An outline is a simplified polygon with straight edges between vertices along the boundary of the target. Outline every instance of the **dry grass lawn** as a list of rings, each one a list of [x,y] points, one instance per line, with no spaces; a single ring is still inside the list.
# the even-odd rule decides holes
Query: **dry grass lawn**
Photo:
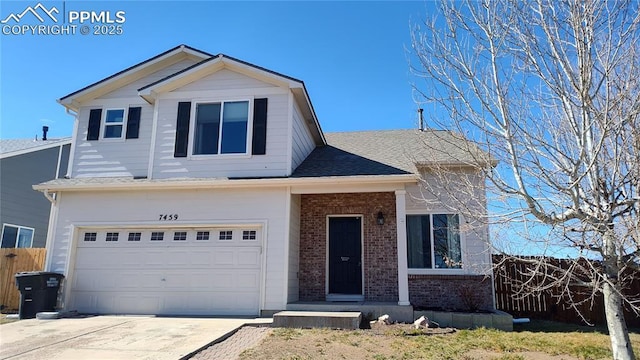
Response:
[[[375,325],[373,329],[351,331],[322,329],[276,329],[258,346],[243,353],[240,359],[285,359],[289,360],[340,359],[372,359],[376,360],[397,359],[483,359],[518,360],[526,359],[535,360],[551,359],[555,360],[598,359],[611,359],[609,337],[599,329],[566,325],[548,322],[534,322],[530,324],[521,326],[515,332],[505,332],[488,329],[428,332],[414,331],[410,325],[398,324],[389,326]],[[640,355],[640,332],[635,332],[631,335],[635,353]]]

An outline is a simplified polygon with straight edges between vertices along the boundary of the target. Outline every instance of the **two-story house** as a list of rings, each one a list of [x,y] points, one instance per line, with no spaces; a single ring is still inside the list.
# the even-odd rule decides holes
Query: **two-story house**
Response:
[[[464,295],[455,289],[463,287],[474,294],[479,308],[494,309],[487,227],[462,232],[460,224],[471,220],[421,199],[420,181],[433,158],[423,142],[451,144],[462,140],[446,132],[408,130],[323,133],[303,81],[222,54],[214,55],[181,45],[61,98],[59,102],[75,115],[69,177],[33,186],[52,199],[51,236],[45,269],[65,274],[63,308],[82,312],[116,314],[260,315],[312,302],[377,302],[449,309],[464,308]],[[440,162],[464,167],[464,156],[453,146],[440,154]],[[481,188],[484,180],[475,178]]]

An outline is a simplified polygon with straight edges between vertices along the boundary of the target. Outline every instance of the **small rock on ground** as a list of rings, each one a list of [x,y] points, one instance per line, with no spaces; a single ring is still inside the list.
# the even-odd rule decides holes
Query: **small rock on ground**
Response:
[[[234,334],[222,342],[212,345],[195,354],[191,359],[196,360],[236,360],[243,351],[252,347],[258,344],[272,329],[268,327],[245,326],[241,328]]]

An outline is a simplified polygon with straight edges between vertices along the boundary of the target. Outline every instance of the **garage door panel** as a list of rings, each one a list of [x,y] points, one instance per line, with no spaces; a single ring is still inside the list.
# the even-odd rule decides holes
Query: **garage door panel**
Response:
[[[259,249],[245,249],[241,250],[238,250],[237,255],[237,261],[238,265],[242,265],[259,266],[260,262],[260,253]]]
[[[225,230],[225,234],[209,228],[209,238],[197,234],[198,230],[164,230],[163,241],[151,241],[151,230],[107,230],[86,230],[96,232],[90,241],[84,243],[82,234],[76,250],[77,256],[72,286],[72,302],[78,311],[96,313],[139,314],[230,315],[257,315],[259,308],[261,276],[261,244],[259,231]],[[186,239],[174,241],[174,236],[181,239],[185,236],[176,235],[177,231],[187,234]],[[108,232],[112,240],[118,232],[117,241],[106,241]],[[229,240],[229,232],[234,233]]]
[[[259,286],[260,280],[258,274],[252,273],[239,273],[241,274],[236,274],[236,280],[238,289],[239,288],[249,289],[253,289]]]

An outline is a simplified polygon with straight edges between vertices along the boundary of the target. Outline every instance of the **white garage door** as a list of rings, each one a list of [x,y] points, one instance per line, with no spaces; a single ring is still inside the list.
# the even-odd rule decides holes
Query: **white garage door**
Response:
[[[82,229],[78,239],[70,307],[81,312],[113,314],[234,315],[258,315],[259,309],[261,266],[261,231],[255,228],[197,229]]]

